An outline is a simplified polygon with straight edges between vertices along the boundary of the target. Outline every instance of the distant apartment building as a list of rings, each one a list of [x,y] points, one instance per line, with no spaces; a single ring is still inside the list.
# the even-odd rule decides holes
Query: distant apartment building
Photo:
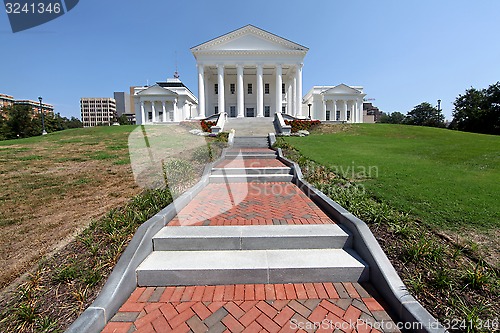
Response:
[[[363,104],[363,108],[364,118],[366,123],[374,123],[378,122],[382,113],[379,109],[378,107],[374,107],[372,103],[364,102]]]
[[[81,119],[84,127],[89,127],[101,125],[112,125],[115,118],[117,114],[116,102],[114,98],[81,98],[80,102],[81,110]]]
[[[14,104],[14,100],[13,96],[8,95],[4,94],[0,94],[0,112],[4,107],[8,107]]]
[[[15,105],[28,106],[31,110],[34,117],[42,112],[46,115],[53,115],[54,113],[54,106],[50,104],[42,103],[40,108],[40,103],[39,101],[27,100],[15,100],[14,103]]]

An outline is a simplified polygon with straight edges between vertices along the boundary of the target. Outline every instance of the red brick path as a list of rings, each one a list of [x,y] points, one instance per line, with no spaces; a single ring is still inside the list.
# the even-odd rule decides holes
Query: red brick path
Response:
[[[106,333],[151,332],[272,332],[399,332],[381,304],[366,291],[372,288],[368,285],[362,286],[356,283],[306,283],[302,284],[233,285],[219,286],[159,287],[137,288],[102,332]]]
[[[289,224],[326,224],[334,222],[324,213],[295,185],[291,183],[231,183],[227,184],[209,184],[167,225],[171,226],[182,225],[256,225]]]
[[[218,163],[215,167],[218,168],[264,168],[283,167],[287,167],[282,162],[276,159],[236,159],[230,160],[232,159],[227,159]]]

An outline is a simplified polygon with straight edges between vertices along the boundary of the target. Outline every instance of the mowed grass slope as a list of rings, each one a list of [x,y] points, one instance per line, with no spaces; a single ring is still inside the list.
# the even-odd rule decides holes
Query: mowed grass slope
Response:
[[[349,178],[361,176],[365,173],[369,178],[362,182],[371,195],[402,211],[411,213],[426,223],[446,231],[463,231],[462,235],[486,234],[490,240],[499,235],[500,219],[500,137],[424,127],[378,124],[360,124],[346,127],[344,131],[328,134],[316,134],[303,138],[291,137],[287,140],[307,157],[321,164],[332,166]]]
[[[136,126],[114,126],[67,130],[50,134],[46,136],[0,142],[0,176],[2,185],[0,189],[0,264],[4,268],[0,274],[0,287],[4,286],[22,273],[42,257],[66,240],[77,231],[85,227],[93,220],[125,202],[141,191],[135,183],[130,165],[128,146],[128,137]]]

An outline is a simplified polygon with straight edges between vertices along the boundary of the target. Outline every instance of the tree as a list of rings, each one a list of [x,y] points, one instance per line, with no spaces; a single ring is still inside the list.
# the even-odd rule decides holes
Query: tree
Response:
[[[127,117],[127,115],[126,114],[122,114],[121,116],[117,118],[117,122],[121,125],[130,125],[131,123]]]
[[[423,126],[438,127],[445,127],[444,121],[444,117],[441,111],[436,108],[427,102],[423,102],[412,109],[406,116],[405,123],[411,125]]]
[[[458,96],[454,103],[453,120],[449,128],[465,131],[489,134],[500,134],[500,81],[495,84],[491,85],[486,89],[479,90],[472,88],[466,90],[465,94]]]
[[[4,112],[6,112],[6,119],[5,126],[7,127],[5,135],[6,139],[24,138],[33,136],[40,135],[42,131],[41,127],[41,120],[38,118],[33,118],[30,106],[14,105],[7,108],[4,108]]]
[[[394,113],[387,114],[383,114],[379,122],[382,123],[396,124],[400,124],[404,123],[406,116],[400,112],[392,112]]]

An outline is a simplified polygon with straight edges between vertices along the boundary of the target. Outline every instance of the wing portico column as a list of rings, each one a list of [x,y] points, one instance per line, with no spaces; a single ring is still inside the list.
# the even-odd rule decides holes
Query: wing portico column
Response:
[[[337,116],[337,100],[335,99],[333,99],[333,116],[335,120],[336,121],[340,120],[340,116],[338,119]]]
[[[264,91],[263,90],[263,67],[261,64],[257,64],[257,117],[262,117],[264,116],[263,95]]]
[[[296,104],[297,110],[297,117],[302,117],[302,70],[303,64],[298,64],[297,67],[296,75],[297,85],[296,83],[297,89],[296,100],[297,106]]]
[[[204,65],[200,64],[198,64],[198,89],[199,101],[198,99],[199,105],[199,117],[202,118],[206,118],[205,111],[205,84]]]
[[[178,121],[178,114],[177,99],[174,99],[173,104],[174,109],[173,114],[173,121],[176,122]]]
[[[347,100],[343,100],[343,111],[342,120],[347,121]]]
[[[144,101],[140,101],[141,120],[141,125],[144,125],[146,123],[145,114]]]
[[[165,101],[162,101],[162,122],[167,122],[167,118],[166,109]]]
[[[218,75],[218,112],[221,113],[225,111],[225,106],[224,85],[224,65],[220,64],[217,65]]]
[[[153,101],[151,101],[152,111],[153,120],[152,121],[154,124],[156,121],[156,115],[155,102]]]
[[[240,118],[244,117],[244,102],[243,71],[243,66],[241,65],[237,65],[237,117]]]
[[[297,117],[298,113],[297,98],[297,77],[298,76],[294,75],[293,80],[293,89],[292,87],[293,95],[293,116],[296,117]]]
[[[281,113],[282,111],[282,65],[277,63],[276,68],[276,89],[275,87],[276,93],[276,109],[275,113]]]

